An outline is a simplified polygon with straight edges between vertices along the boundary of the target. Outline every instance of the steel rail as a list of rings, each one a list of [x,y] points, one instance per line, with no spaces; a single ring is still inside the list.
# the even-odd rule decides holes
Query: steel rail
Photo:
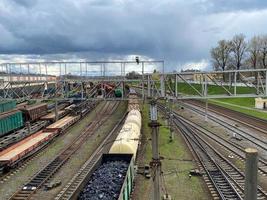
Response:
[[[245,153],[244,148],[241,147],[236,144],[229,141],[213,133],[209,130],[195,123],[190,120],[183,118],[182,117],[182,116],[177,113],[175,113],[176,117],[177,117],[182,121],[187,124],[191,127],[193,128],[207,137],[211,139],[224,148],[233,154],[240,158],[244,161],[245,159]],[[267,175],[267,162],[264,160],[260,158],[259,159],[259,164],[258,168],[259,172],[265,175]]]
[[[198,159],[202,165],[213,184],[221,200],[232,199],[241,200],[242,198],[241,196],[227,176],[227,174],[217,163],[212,157],[208,151],[203,146],[203,144],[191,135],[190,135],[192,132],[186,128],[186,126],[182,123],[175,121],[176,126],[179,126],[179,129],[187,140],[196,153]]]
[[[106,104],[105,105],[102,109],[99,114],[101,115],[105,114],[105,117],[101,118],[100,121],[94,120],[86,130],[82,133],[66,148],[60,153],[47,165],[31,178],[31,180],[27,183],[10,197],[9,199],[12,200],[23,200],[30,199],[35,192],[64,165],[64,164],[80,147],[93,133],[98,127],[106,121],[109,116],[109,114],[113,113],[114,111],[118,106],[118,102],[117,101],[114,105],[112,104]],[[110,105],[113,107],[111,108],[110,109]]]
[[[216,105],[211,103],[209,107],[209,110],[215,113],[226,117],[232,120],[242,124],[249,127],[257,130],[263,133],[267,134],[267,120],[262,119],[249,115],[233,110]],[[190,101],[190,104],[194,105],[198,107],[204,108],[204,106],[202,102],[200,101]],[[246,119],[247,121],[245,122],[241,119],[237,119],[236,116]],[[260,127],[255,126],[255,123],[260,126]],[[227,114],[222,113],[224,112],[227,112]],[[215,109],[219,109],[221,111],[219,111]],[[235,117],[233,116],[234,114],[235,116]],[[230,117],[229,115],[230,113]],[[253,120],[253,124],[252,122]]]
[[[235,133],[253,144],[254,144],[258,147],[264,150],[265,151],[267,151],[267,142],[263,141],[263,139],[259,138],[254,135],[249,133],[246,131],[240,129],[225,121],[224,121],[218,117],[217,117],[213,115],[212,116],[209,114],[211,120],[220,125],[224,127],[234,133]],[[190,106],[187,104],[182,103],[183,106],[199,114],[204,115],[205,115],[205,112],[191,106]]]
[[[227,188],[229,189],[230,193],[234,195],[231,185],[230,187],[224,177],[225,175],[234,188],[235,191],[239,191],[241,197],[244,193],[244,183],[245,181],[244,174],[231,163],[206,141],[201,136],[201,135],[196,133],[196,129],[189,124],[185,122],[179,117],[174,113],[175,123],[178,129],[179,129],[183,136],[188,142],[191,146],[191,148],[194,152],[199,158],[199,162],[200,162],[210,178],[219,194],[221,199],[225,199],[225,196],[220,196],[224,194],[229,194],[229,192],[220,190],[221,185],[216,185],[216,181],[217,182],[221,183],[222,180],[228,187],[222,187],[222,189]],[[267,195],[265,191],[262,190],[262,188],[258,187],[258,199],[266,199]],[[208,166],[212,169],[216,168],[216,164],[218,166],[215,172],[215,179],[217,179],[217,173],[219,173],[219,180],[213,180],[214,178],[207,169]],[[158,104],[161,111],[165,112],[166,110],[163,105]],[[207,160],[207,155],[209,158],[208,164],[204,162],[206,158]],[[238,199],[239,197],[233,198]]]
[[[110,132],[104,139],[99,146],[98,146],[90,157],[81,168],[73,177],[68,183],[58,194],[55,199],[56,200],[65,200],[72,199],[72,198],[77,192],[77,191],[81,186],[81,185],[91,172],[93,170],[94,166],[101,157],[104,152],[106,151],[107,143],[111,145],[112,143],[107,142],[113,139],[110,139],[114,137],[115,137],[119,131],[119,127],[120,129],[122,124],[125,120],[126,116],[126,112],[123,117],[121,119]]]

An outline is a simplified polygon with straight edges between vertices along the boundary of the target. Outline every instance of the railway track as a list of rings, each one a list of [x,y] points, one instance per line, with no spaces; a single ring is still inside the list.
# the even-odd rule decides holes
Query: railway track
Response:
[[[263,149],[261,150],[267,151],[267,142],[262,138],[241,129],[228,122],[213,114],[208,114],[209,118],[216,123],[229,130],[230,130],[231,133],[234,133],[239,136],[253,144],[258,148]],[[205,114],[205,112],[195,107],[191,106],[186,103],[182,103],[182,106],[199,114],[204,116]],[[221,115],[220,113],[216,113],[216,114]],[[223,117],[227,118],[229,117],[225,116]]]
[[[222,147],[232,155],[235,155],[236,158],[238,158],[244,162],[245,160],[245,153],[244,148],[220,136],[213,133],[209,130],[208,129],[196,124],[193,122],[187,119],[183,118],[177,113],[176,112],[176,117],[179,117],[179,120],[183,121],[185,123],[200,134],[201,134],[215,142],[220,146]],[[259,173],[260,173],[265,176],[267,175],[267,163],[265,159],[259,158],[259,164],[258,169]]]
[[[108,148],[109,150],[108,146],[110,146],[114,140],[116,138],[117,134],[121,128],[121,126],[125,119],[126,115],[126,113],[113,129],[104,139],[91,156],[69,182],[59,193],[55,198],[55,200],[68,200],[73,198],[73,196],[77,196],[78,191],[83,187],[83,183],[85,182],[86,177],[88,177],[89,173],[92,172],[94,165],[98,162],[104,152],[105,154]]]
[[[47,165],[31,178],[29,182],[27,183],[10,197],[10,199],[17,200],[19,199],[22,200],[30,199],[37,189],[38,189],[58,171],[64,164],[80,147],[94,132],[97,128],[101,126],[109,116],[111,114],[116,110],[119,104],[118,102],[108,102],[102,109],[99,113],[99,117],[104,116],[98,120],[93,121],[84,132],[79,135],[72,143],[59,154]]]
[[[179,129],[187,143],[191,148],[193,154],[197,157],[199,162],[205,171],[206,181],[209,188],[213,194],[213,198],[228,199],[243,199],[244,193],[244,189],[245,177],[243,173],[230,162],[213,147],[205,141],[205,139],[201,137],[201,135],[196,132],[196,130],[183,121],[174,113],[174,122],[177,129]],[[265,191],[262,190],[262,188],[258,187],[258,199],[267,199],[267,195]],[[166,111],[163,105],[159,106],[161,111]],[[214,195],[215,190],[218,196]]]
[[[3,184],[8,180],[15,174],[22,170],[26,167],[33,161],[44,154],[44,152],[43,150],[47,148],[47,146],[51,143],[53,143],[54,139],[56,139],[56,138],[60,140],[64,135],[64,134],[67,130],[67,129],[63,131],[62,131],[60,135],[59,135],[55,138],[50,141],[47,142],[42,145],[41,146],[41,147],[30,153],[24,158],[15,164],[11,170],[10,168],[10,171],[3,173],[2,174],[3,170],[1,168],[0,171],[0,184]],[[88,110],[87,115],[89,112]],[[81,119],[77,120],[80,121]],[[70,128],[69,126],[68,128]]]
[[[252,128],[261,132],[265,134],[267,134],[267,120],[262,119],[249,115],[236,111],[226,108],[213,104],[209,104],[209,110],[215,113],[228,118],[234,121],[242,124],[248,127]],[[201,108],[205,109],[205,106],[203,102],[194,100],[190,100],[186,102],[188,102],[191,104]]]

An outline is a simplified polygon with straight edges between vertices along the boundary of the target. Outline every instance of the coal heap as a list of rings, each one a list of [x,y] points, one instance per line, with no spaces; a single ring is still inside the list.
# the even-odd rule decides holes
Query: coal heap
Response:
[[[121,188],[125,178],[129,163],[128,163],[124,161],[109,161],[107,162],[102,164],[92,175],[90,179],[87,183],[83,190],[79,195],[78,199],[81,200],[117,200],[119,196]]]

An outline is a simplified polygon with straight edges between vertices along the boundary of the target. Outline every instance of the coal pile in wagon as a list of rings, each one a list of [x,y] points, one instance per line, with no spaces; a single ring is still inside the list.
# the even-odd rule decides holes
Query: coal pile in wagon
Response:
[[[81,200],[117,200],[120,194],[121,188],[123,184],[127,171],[129,163],[128,163],[124,161],[110,161],[105,163],[104,163],[94,172],[81,193],[79,195],[78,199]]]

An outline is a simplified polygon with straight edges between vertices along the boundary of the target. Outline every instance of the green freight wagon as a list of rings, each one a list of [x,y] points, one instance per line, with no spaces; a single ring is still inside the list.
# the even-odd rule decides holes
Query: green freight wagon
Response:
[[[3,100],[1,101],[0,102],[0,113],[5,112],[12,110],[16,107],[16,100],[11,100],[7,101]]]
[[[115,89],[115,97],[122,97],[122,90],[120,89]]]
[[[24,123],[23,122],[22,112],[17,110],[15,110],[13,111],[7,112],[0,115],[0,136],[2,136],[6,134],[23,126]]]

